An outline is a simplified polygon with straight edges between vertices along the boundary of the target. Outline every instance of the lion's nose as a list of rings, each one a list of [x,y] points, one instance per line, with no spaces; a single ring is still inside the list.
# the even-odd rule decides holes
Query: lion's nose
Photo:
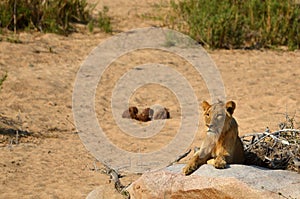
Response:
[[[213,131],[213,125],[211,124],[209,125],[208,126],[208,131]]]

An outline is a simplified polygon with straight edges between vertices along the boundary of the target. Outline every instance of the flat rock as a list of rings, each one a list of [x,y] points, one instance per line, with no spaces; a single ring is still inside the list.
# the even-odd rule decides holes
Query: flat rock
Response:
[[[195,172],[189,176],[185,176],[180,172],[185,165],[177,164],[162,170],[150,172],[144,174],[128,188],[131,198],[147,198],[170,198],[174,199],[181,198],[231,198],[235,199],[246,198],[252,199],[261,198],[300,198],[300,175],[294,172],[282,170],[271,170],[254,166],[238,165],[231,165],[227,168],[222,170],[215,169],[212,165],[203,165]]]
[[[116,191],[113,187],[106,185],[107,186],[103,185],[96,188],[92,191],[90,192],[86,198],[87,199],[102,199],[106,198],[113,199],[118,199],[122,198],[122,195]]]

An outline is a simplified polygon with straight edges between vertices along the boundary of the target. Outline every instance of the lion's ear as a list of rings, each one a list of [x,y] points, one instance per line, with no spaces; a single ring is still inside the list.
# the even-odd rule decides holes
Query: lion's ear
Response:
[[[236,106],[235,102],[231,101],[229,101],[226,103],[226,107],[227,111],[228,112],[232,115],[233,114],[236,107]]]
[[[202,107],[204,111],[205,111],[212,106],[206,101],[203,101],[202,103]]]

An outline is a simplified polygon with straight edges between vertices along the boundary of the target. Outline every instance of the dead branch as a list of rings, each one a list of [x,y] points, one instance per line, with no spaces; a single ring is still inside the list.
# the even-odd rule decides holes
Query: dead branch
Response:
[[[252,134],[248,134],[240,136],[241,140],[242,139],[246,137],[251,137],[265,134],[263,133],[250,133]]]
[[[181,155],[180,155],[172,162],[166,167],[168,167],[174,164],[175,163],[179,162],[179,161],[188,155],[191,151],[191,149],[188,150],[188,151]]]
[[[247,163],[245,164],[252,164],[269,168],[274,169],[286,169],[299,172],[298,160],[300,160],[299,151],[300,153],[300,130],[292,128],[288,129],[282,129],[272,132],[268,128],[262,133],[256,133],[248,134],[241,136],[244,146]]]
[[[275,134],[285,132],[291,132],[300,133],[300,130],[298,129],[283,129],[276,131],[271,134]]]
[[[282,130],[275,131],[270,134],[276,134],[280,133],[279,134],[283,132],[291,132],[300,133],[300,130],[296,129],[280,129]],[[260,133],[262,132],[257,132],[259,133],[255,133],[247,134],[239,137],[241,138],[250,137],[258,135],[263,135],[267,132]]]
[[[288,145],[290,144],[287,140],[281,139],[279,137],[281,133],[286,132],[300,133],[300,130],[296,129],[283,129],[270,133],[269,129],[267,128],[265,132],[261,133],[248,134],[241,136],[241,140],[242,139],[244,143],[247,142],[246,137],[252,137],[256,138],[251,140],[253,141],[249,144],[248,145],[246,144],[245,150],[249,150],[250,149],[255,145],[259,143],[267,137],[269,137],[277,141],[279,141],[283,144]]]
[[[105,173],[109,175],[110,175],[110,181],[113,181],[114,182],[114,186],[117,191],[127,199],[130,199],[130,195],[128,191],[125,189],[129,186],[128,185],[126,186],[122,185],[122,184],[119,178],[120,178],[121,175],[114,169],[109,167],[108,165],[104,164],[105,168]]]

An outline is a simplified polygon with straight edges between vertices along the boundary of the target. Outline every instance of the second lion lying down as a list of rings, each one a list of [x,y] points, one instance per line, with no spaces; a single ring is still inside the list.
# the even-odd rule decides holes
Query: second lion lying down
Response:
[[[214,104],[210,105],[208,102],[204,101],[202,105],[204,113],[203,115],[206,127],[207,127],[207,133],[199,151],[197,151],[189,161],[187,165],[183,168],[183,172],[186,176],[192,173],[196,170],[202,165],[208,163],[214,165],[216,168],[221,169],[226,167],[226,164],[242,164],[244,161],[244,154],[243,145],[238,135],[238,126],[236,121],[232,116],[235,109],[236,105],[233,101],[229,101],[225,104],[221,102]]]

